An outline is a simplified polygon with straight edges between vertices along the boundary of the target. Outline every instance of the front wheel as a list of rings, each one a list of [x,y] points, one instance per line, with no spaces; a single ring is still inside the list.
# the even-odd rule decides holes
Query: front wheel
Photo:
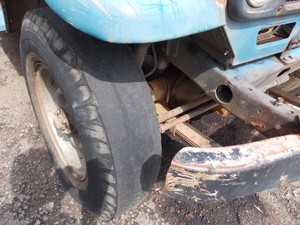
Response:
[[[141,71],[136,64],[133,56],[128,46],[108,44],[92,38],[80,32],[64,22],[47,8],[30,11],[25,15],[21,33],[20,46],[21,60],[25,75],[27,86],[32,103],[49,151],[53,157],[56,168],[71,195],[90,211],[97,214],[104,220],[108,221],[141,202],[150,191],[158,175],[161,153],[161,144],[157,118],[149,89]]]

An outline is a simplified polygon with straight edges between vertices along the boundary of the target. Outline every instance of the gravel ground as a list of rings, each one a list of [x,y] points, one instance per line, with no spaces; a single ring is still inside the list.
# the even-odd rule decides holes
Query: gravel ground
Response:
[[[98,225],[103,224],[92,215],[80,207],[64,189],[57,177],[45,146],[30,104],[25,85],[24,79],[21,75],[18,48],[18,33],[12,34],[0,34],[0,177],[0,225],[9,224],[81,224]],[[164,152],[163,163],[160,175],[154,190],[149,196],[146,201],[135,209],[123,215],[118,219],[110,222],[109,224],[190,224],[253,224],[258,225],[271,224],[285,225],[300,224],[300,183],[295,183],[233,201],[220,204],[207,205],[190,202],[181,202],[165,196],[161,190],[166,169],[174,153],[184,145],[178,140],[174,140],[171,136],[163,135],[163,148]],[[241,121],[231,116],[223,118],[213,112],[193,121],[195,125],[201,127],[207,134],[224,145],[247,142],[250,128]]]

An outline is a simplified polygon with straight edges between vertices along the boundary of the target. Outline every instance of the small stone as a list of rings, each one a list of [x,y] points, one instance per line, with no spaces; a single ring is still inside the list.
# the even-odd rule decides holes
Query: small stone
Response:
[[[0,199],[0,203],[4,203],[6,201],[5,197],[1,197]]]
[[[44,194],[40,194],[39,197],[41,198],[45,198],[45,195]]]
[[[49,219],[48,216],[44,216],[43,219],[45,221],[47,221]]]
[[[187,215],[187,217],[191,219],[195,217],[194,216],[192,212],[189,212]]]
[[[41,223],[41,221],[40,220],[36,220],[34,225],[40,225]]]
[[[52,202],[50,202],[49,205],[50,208],[53,208],[54,207],[54,203]]]
[[[21,205],[20,201],[19,203],[18,201],[16,204],[17,207],[20,207]]]
[[[21,194],[17,197],[21,203],[22,202],[23,202],[25,198],[25,195]]]
[[[175,208],[174,207],[170,207],[170,212],[173,213],[175,212]]]
[[[300,188],[298,188],[292,191],[292,192],[294,196],[296,196],[300,194]]]

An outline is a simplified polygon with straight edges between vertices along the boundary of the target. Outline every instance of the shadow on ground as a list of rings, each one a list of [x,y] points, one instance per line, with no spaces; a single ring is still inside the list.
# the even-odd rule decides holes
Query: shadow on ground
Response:
[[[226,225],[232,225],[251,224],[260,225],[269,224],[268,216],[263,205],[256,194],[228,202],[214,204],[199,204],[191,201],[189,202],[184,202],[173,199],[163,195],[157,196],[154,201],[163,203],[161,207],[158,207],[161,215],[168,222],[171,224],[180,224],[199,225],[203,224]],[[215,113],[209,113],[190,122],[209,137],[219,143],[225,146],[246,143],[252,138],[249,134],[253,129],[253,127],[246,124],[242,121],[232,116],[227,117],[223,117]],[[179,150],[187,145],[185,142],[178,138],[173,136],[169,133],[162,135],[163,154],[161,170],[159,177],[159,182],[164,180],[172,159]]]
[[[10,61],[13,65],[15,69],[18,73],[20,75],[22,75],[22,71],[21,66],[19,52],[19,42],[20,32],[8,33],[1,32],[0,43],[0,45],[8,57]]]
[[[3,205],[0,210],[0,217],[2,221],[6,219],[10,220],[12,218],[16,219],[20,221],[25,221],[29,224],[41,223],[52,224],[97,224],[97,220],[85,210],[80,208],[70,196],[66,196],[66,191],[59,180],[57,175],[53,167],[48,153],[46,149],[31,149],[25,154],[18,155],[14,160],[10,178],[10,183],[14,196],[12,203]],[[78,212],[76,215],[82,215],[78,218],[73,217],[77,207]]]
[[[169,224],[174,224],[205,225],[211,224],[216,225],[248,225],[252,224],[259,225],[269,224],[267,215],[266,215],[264,207],[256,195],[253,195],[248,197],[218,204],[197,204],[193,202],[183,202],[164,196],[159,196],[159,201],[163,203],[159,211]]]
[[[3,205],[0,209],[0,217],[2,221],[9,221],[13,218],[33,224],[39,223],[54,224],[87,224],[94,225],[98,223],[95,217],[79,207],[69,196],[59,180],[54,170],[49,156],[46,149],[32,149],[26,154],[18,155],[14,160],[10,178],[10,184],[13,191],[14,197],[11,203]],[[231,224],[268,224],[268,219],[263,206],[256,195],[224,203],[210,205],[202,204],[197,204],[193,202],[181,202],[161,194],[151,194],[151,197],[155,203],[158,215],[171,224],[218,224],[222,225]],[[240,121],[232,118],[215,117],[210,114],[206,115],[191,122],[193,124],[213,139],[224,145],[229,145],[248,141],[247,134],[250,128]],[[163,161],[158,181],[159,182],[164,180],[168,168],[173,157],[181,148],[185,146],[185,143],[179,139],[171,137],[171,135],[163,135],[162,141],[163,149]],[[21,75],[21,67],[19,57],[19,33],[1,35],[1,39],[0,44],[19,74]],[[67,200],[68,204],[64,204]]]

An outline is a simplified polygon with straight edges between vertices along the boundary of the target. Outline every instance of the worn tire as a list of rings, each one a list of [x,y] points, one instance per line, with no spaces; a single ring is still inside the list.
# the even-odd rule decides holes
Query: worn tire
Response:
[[[141,71],[136,64],[133,56],[129,47],[125,45],[116,45],[103,42],[95,39],[82,33],[64,22],[48,8],[44,8],[30,11],[25,15],[21,31],[20,46],[21,60],[30,97],[45,140],[51,154],[53,145],[49,137],[49,133],[39,112],[39,106],[32,85],[32,78],[35,74],[30,74],[26,66],[26,60],[30,53],[34,53],[42,63],[46,65],[63,92],[82,143],[86,161],[87,173],[86,179],[81,182],[71,182],[64,170],[54,157],[56,167],[68,190],[74,198],[90,211],[100,216],[102,220],[108,221],[140,203],[151,190],[159,171],[161,152],[161,143],[158,124],[153,103],[151,99],[150,91]]]

